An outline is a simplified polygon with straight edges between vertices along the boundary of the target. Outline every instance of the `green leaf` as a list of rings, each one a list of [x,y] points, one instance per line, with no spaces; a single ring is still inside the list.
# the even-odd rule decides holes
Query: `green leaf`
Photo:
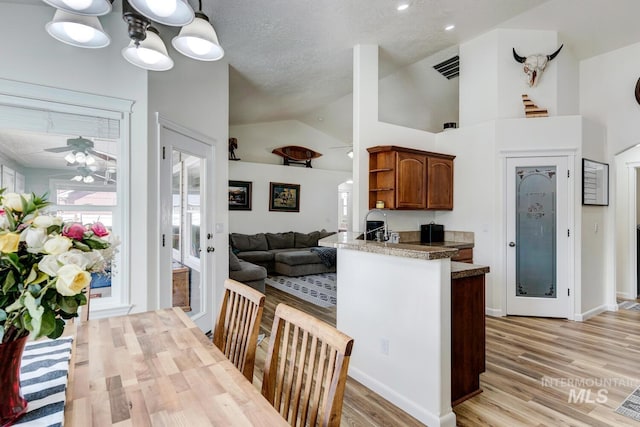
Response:
[[[3,325],[0,325],[0,344],[2,341],[4,336],[4,332],[5,330]]]
[[[5,311],[8,313],[19,310],[24,307],[23,298],[21,297],[5,308]]]
[[[78,302],[74,296],[60,296],[58,303],[61,310],[67,313],[72,314],[77,313],[78,306]]]
[[[39,294],[40,293],[42,288],[40,285],[34,284],[33,283],[29,285],[28,286],[27,288],[30,293],[35,296]]]
[[[2,309],[0,309],[0,322],[2,322],[6,321],[7,317],[7,316],[6,312]],[[0,341],[1,343],[1,339]]]
[[[55,234],[53,233],[59,234],[61,233],[61,229],[62,227],[58,225],[52,225],[48,227],[46,233],[48,235]]]
[[[61,318],[56,318],[55,321],[55,326],[53,332],[47,335],[48,338],[55,339],[61,336],[64,331],[65,324],[64,320],[60,319]]]
[[[41,328],[39,334],[34,338],[37,339],[43,336],[47,336],[55,331],[56,327],[56,322],[55,313],[51,310],[45,310],[42,316],[41,323]]]
[[[49,279],[49,277],[46,273],[40,272],[38,272],[37,278],[31,283],[34,284],[39,284]]]
[[[92,249],[104,249],[109,247],[110,243],[101,239],[93,237],[91,237],[83,240],[84,243]]]
[[[15,279],[13,271],[9,271],[7,274],[3,284],[2,289],[4,293],[8,293],[10,290],[15,284]]]
[[[91,249],[88,245],[81,242],[77,240],[73,240],[72,242],[73,246],[74,247],[82,251],[87,252],[91,251]]]
[[[32,266],[31,270],[30,270],[29,274],[26,279],[25,278],[24,284],[27,285],[33,282],[37,277],[37,272],[35,266]]]
[[[14,216],[14,212],[10,209],[6,209],[5,212],[5,216],[9,224],[9,230],[11,231],[15,231],[17,227],[17,223]]]
[[[23,266],[20,262],[19,256],[15,253],[10,253],[3,256],[2,255],[2,259],[6,261],[14,268],[20,272],[24,271],[23,270]]]
[[[43,315],[45,311],[44,307],[43,307],[37,303],[35,298],[29,293],[24,294],[24,305],[27,309],[29,314],[31,317],[31,325],[32,329],[30,329],[35,335],[35,339],[38,339],[41,335],[40,330],[41,332],[42,325]]]

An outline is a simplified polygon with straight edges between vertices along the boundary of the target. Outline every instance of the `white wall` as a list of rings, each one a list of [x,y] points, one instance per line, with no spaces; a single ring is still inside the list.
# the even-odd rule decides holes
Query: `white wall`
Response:
[[[640,143],[640,120],[637,119],[640,108],[634,97],[634,90],[640,67],[640,42],[620,49],[582,61],[580,65],[580,110],[581,114],[606,127],[606,151],[605,162],[610,163],[610,206],[605,208],[605,245],[609,254],[606,265],[606,283],[614,284],[619,297],[636,298],[636,284],[630,272],[631,264],[635,265],[633,254],[635,250],[635,229],[630,229],[629,224],[636,222],[629,205],[629,172],[626,162],[640,162],[640,151],[635,148],[617,156],[621,152]],[[612,291],[608,295],[610,305],[614,304]]]
[[[434,69],[433,66],[456,55],[456,50],[449,49],[439,52],[401,69],[379,80],[379,108],[378,117],[380,121],[410,128],[418,129],[436,133],[442,131],[444,122],[458,122],[458,116],[459,78],[449,80]]]
[[[295,166],[288,166],[254,163],[242,161],[229,162],[229,180],[252,181],[252,211],[229,211],[229,232],[236,232],[246,234],[251,234],[261,232],[278,232],[295,231],[304,233],[322,229],[330,231],[337,231],[338,225],[337,211],[338,207],[338,185],[351,177],[350,172],[325,170]],[[269,194],[270,182],[300,184],[300,212],[269,212]]]
[[[530,98],[538,107],[548,109],[550,117],[558,114],[558,69],[561,63],[557,59],[548,64],[536,87],[528,87],[523,69],[523,65],[515,62],[511,48],[515,48],[519,55],[526,56],[533,54],[552,54],[558,47],[556,31],[512,30],[501,29],[489,32],[468,42],[462,43],[460,47],[461,65],[460,88],[460,125],[465,126],[481,123],[487,120],[524,117],[524,107],[522,101],[522,94],[528,94]],[[567,98],[573,93],[568,90],[563,93],[563,109],[565,114],[576,101]],[[576,74],[570,75],[570,71],[564,71],[561,76],[570,84],[575,81]],[[566,67],[570,68],[571,61],[567,61]]]
[[[349,142],[341,141],[314,128],[302,122],[295,120],[282,121],[233,126],[229,127],[229,136],[237,138],[238,142],[238,149],[235,154],[243,161],[283,165],[283,158],[272,153],[273,149],[284,146],[293,145],[309,148],[322,154],[319,158],[312,160],[312,168],[317,169],[326,169],[351,171],[351,160],[346,154],[349,148],[333,148],[351,144]]]

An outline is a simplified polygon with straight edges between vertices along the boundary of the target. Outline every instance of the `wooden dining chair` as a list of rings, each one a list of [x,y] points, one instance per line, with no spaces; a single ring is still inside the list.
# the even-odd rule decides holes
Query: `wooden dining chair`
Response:
[[[348,367],[353,344],[353,339],[329,325],[303,312],[281,303],[276,309],[264,371],[262,393],[266,398],[292,426],[315,426],[338,427],[340,423]]]
[[[225,290],[217,321],[214,329],[213,342],[225,355],[244,375],[249,381],[253,382],[253,374],[258,335],[265,301],[265,295],[250,287],[232,279],[226,279],[224,284]]]

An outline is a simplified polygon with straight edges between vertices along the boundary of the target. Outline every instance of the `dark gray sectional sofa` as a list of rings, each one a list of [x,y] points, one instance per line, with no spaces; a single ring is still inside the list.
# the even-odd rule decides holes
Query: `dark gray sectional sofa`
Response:
[[[336,271],[335,263],[327,262],[329,248],[318,248],[318,240],[336,233],[323,230],[309,233],[290,232],[276,233],[259,233],[250,235],[237,233],[230,233],[230,243],[233,251],[239,259],[265,268],[269,274],[276,274],[292,276],[298,276]]]

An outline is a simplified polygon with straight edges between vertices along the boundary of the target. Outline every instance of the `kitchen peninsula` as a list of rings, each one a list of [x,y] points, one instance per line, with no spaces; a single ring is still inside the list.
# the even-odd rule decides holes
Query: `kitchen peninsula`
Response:
[[[429,426],[455,426],[455,417],[451,405],[480,392],[478,376],[484,369],[484,275],[489,271],[489,267],[451,262],[451,258],[458,254],[458,248],[438,247],[415,244],[394,244],[359,240],[356,233],[341,233],[320,240],[319,245],[337,248],[337,327],[354,338],[358,345],[351,358],[349,375],[381,395]],[[457,319],[462,307],[452,307],[452,298],[475,307],[472,311],[475,318]],[[460,284],[463,291],[474,290],[462,299],[455,288]],[[482,331],[481,337],[475,336],[478,330]],[[464,330],[472,325],[475,330]],[[452,376],[452,357],[454,366]]]

